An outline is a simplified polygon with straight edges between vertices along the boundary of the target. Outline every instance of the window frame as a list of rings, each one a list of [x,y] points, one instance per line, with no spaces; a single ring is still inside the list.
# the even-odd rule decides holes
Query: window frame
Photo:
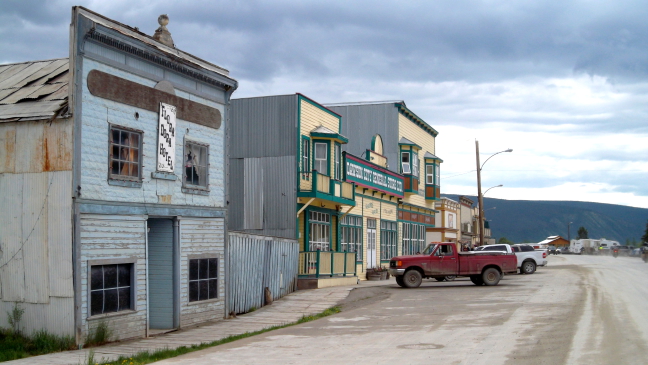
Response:
[[[332,216],[330,213],[326,213],[315,210],[309,210],[307,214],[308,220],[308,251],[332,251],[332,236],[331,238],[332,230],[331,226],[332,224]],[[318,245],[318,249],[313,249],[314,240],[313,239],[314,227],[321,227],[321,232],[326,233],[321,237],[325,236],[328,240],[326,243],[322,240],[317,240],[314,242]],[[322,216],[322,220],[318,218]],[[328,219],[323,219],[324,216]]]
[[[389,261],[393,257],[398,256],[398,223],[394,221],[385,220],[381,220],[380,225],[380,242],[381,252],[380,257],[381,261]]]
[[[345,215],[340,221],[340,252],[356,252],[356,262],[363,262],[363,228],[364,228],[362,216],[350,215]],[[349,245],[353,245],[355,246],[354,250],[344,250]],[[352,243],[350,238],[352,235],[354,238]]]
[[[137,268],[136,259],[109,259],[105,260],[87,260],[87,295],[86,318],[90,320],[94,318],[100,318],[119,315],[130,314],[137,311],[137,286]],[[129,277],[130,283],[129,288],[130,294],[129,307],[120,310],[93,314],[92,311],[92,292],[95,292],[99,290],[108,290],[105,288],[92,290],[92,268],[100,266],[102,267],[112,265],[123,266],[127,265],[130,266],[130,273]],[[119,280],[119,273],[117,273],[117,280]],[[120,288],[119,286],[115,288]],[[120,287],[124,288],[125,286]]]
[[[411,163],[412,163],[411,155],[411,151],[401,151],[401,174],[405,175],[409,175],[412,174],[412,167]],[[407,156],[408,161],[406,162],[403,160],[404,156]],[[407,170],[406,172],[405,166],[407,166]]]
[[[199,303],[221,299],[219,292],[221,282],[219,272],[222,264],[221,259],[218,255],[201,256],[196,257],[189,257],[187,260],[187,303],[192,304]],[[198,273],[200,276],[200,261],[207,261],[208,265],[210,260],[216,260],[216,277],[209,277],[209,265],[207,270],[208,274],[207,278],[192,279],[191,266],[192,261],[198,261],[199,266],[198,269]],[[208,298],[204,299],[200,299],[200,282],[204,281],[208,282],[207,286],[208,292]],[[191,286],[192,288],[191,282],[198,282],[198,299],[192,299]],[[216,283],[216,297],[210,297],[209,282],[214,279]]]
[[[109,181],[119,182],[139,184],[134,187],[140,187],[143,177],[143,155],[142,151],[143,147],[144,131],[120,125],[109,123],[108,128],[108,142],[107,140],[108,149],[107,153],[108,163],[107,173]],[[117,174],[113,174],[112,170],[113,158],[113,145],[122,146],[124,145],[113,143],[113,130],[119,130],[120,132],[126,132],[130,134],[137,134],[139,139],[137,149],[139,153],[138,154],[137,162],[131,161],[125,161],[131,163],[135,163],[139,166],[138,176],[133,176]],[[119,158],[114,161],[121,161]]]
[[[210,153],[210,145],[205,143],[196,141],[192,139],[185,138],[183,144],[182,172],[182,187],[188,189],[193,189],[198,190],[209,191],[210,175],[209,171],[210,163],[209,165]],[[205,181],[205,186],[191,184],[186,181],[187,177],[186,172],[185,159],[187,144],[192,144],[205,149],[206,160],[204,166],[206,174]],[[200,161],[199,162],[199,166],[201,166]]]
[[[433,164],[425,164],[425,181],[426,185],[436,185],[434,184],[435,178],[435,165]],[[429,168],[433,169],[431,170],[433,171],[428,171]]]
[[[412,170],[412,175],[417,178],[419,178],[420,172],[420,161],[418,157],[418,153],[412,150],[411,152],[412,154],[411,158]]]
[[[341,145],[335,141],[334,146],[334,179],[337,180],[341,180]]]
[[[320,142],[314,141],[313,144],[313,170],[317,170],[318,174],[321,174],[325,175],[330,176],[330,148],[329,143],[324,141]],[[323,145],[326,149],[325,153],[326,159],[317,159],[317,145]],[[321,163],[321,161],[325,161],[326,171],[320,171],[318,168]]]
[[[301,169],[302,173],[306,173],[311,172],[311,146],[311,142],[310,138],[306,136],[302,136],[301,155]]]

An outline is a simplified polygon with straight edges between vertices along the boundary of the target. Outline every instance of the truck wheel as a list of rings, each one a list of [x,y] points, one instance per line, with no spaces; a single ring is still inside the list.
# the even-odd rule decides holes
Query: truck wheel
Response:
[[[532,261],[527,261],[522,263],[521,271],[525,274],[533,274],[536,270],[536,264]]]
[[[397,284],[401,287],[405,287],[403,280],[403,276],[397,276],[395,277]]]
[[[449,276],[445,276],[445,281],[453,281],[457,278],[456,277],[455,275],[447,275]]]
[[[404,286],[408,288],[416,288],[420,286],[422,282],[422,276],[420,272],[414,269],[407,271],[403,276],[403,278]]]
[[[501,276],[498,270],[494,268],[487,268],[482,274],[482,280],[485,286],[493,286],[498,284],[501,278]]]
[[[476,285],[479,286],[483,285],[484,283],[481,275],[471,275],[470,278],[471,282]]]
[[[445,281],[445,277],[438,277],[434,278],[435,280],[440,282]]]

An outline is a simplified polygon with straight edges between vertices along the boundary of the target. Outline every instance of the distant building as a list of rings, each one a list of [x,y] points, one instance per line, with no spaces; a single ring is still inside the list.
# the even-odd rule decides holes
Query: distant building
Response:
[[[559,236],[549,236],[544,240],[536,244],[531,244],[535,247],[536,246],[539,246],[535,248],[545,248],[548,246],[551,245],[558,247],[568,247],[570,244],[568,240]]]
[[[452,242],[459,243],[461,240],[460,220],[461,215],[460,204],[457,202],[451,199],[443,197],[441,200],[435,203],[435,208],[441,213],[437,213],[436,225],[431,230],[431,234],[428,235],[431,241],[442,242]],[[458,247],[459,250],[462,247]]]

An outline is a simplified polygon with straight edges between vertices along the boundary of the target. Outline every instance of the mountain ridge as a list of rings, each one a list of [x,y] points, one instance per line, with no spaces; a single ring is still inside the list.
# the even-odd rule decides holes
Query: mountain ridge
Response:
[[[618,241],[622,244],[638,242],[644,233],[648,219],[648,209],[605,203],[574,201],[556,201],[508,200],[492,198],[484,198],[485,218],[489,222],[493,238],[497,240],[502,237],[517,243],[524,242],[539,242],[549,236],[558,235],[568,239],[568,223],[572,222],[569,230],[571,238],[576,238],[578,229],[582,226],[586,228],[590,238],[603,238]],[[442,196],[457,201],[460,195],[454,194],[442,194]],[[476,196],[464,195],[477,203]]]

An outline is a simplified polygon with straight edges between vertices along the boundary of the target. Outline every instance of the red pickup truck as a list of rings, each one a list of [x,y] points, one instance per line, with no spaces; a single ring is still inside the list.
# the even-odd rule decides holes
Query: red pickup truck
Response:
[[[488,251],[479,251],[457,252],[455,243],[438,243],[432,242],[421,254],[395,257],[390,260],[389,269],[390,274],[394,276],[399,286],[409,288],[415,288],[420,286],[423,278],[442,278],[446,276],[468,276],[475,285],[497,285],[504,274],[516,274],[517,260],[515,255],[502,252]]]

